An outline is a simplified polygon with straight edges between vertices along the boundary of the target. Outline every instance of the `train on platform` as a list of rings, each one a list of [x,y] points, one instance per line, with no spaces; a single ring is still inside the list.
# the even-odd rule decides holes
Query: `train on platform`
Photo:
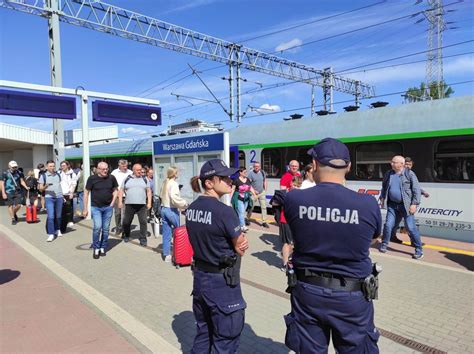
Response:
[[[351,155],[351,170],[347,177],[347,188],[379,198],[383,175],[390,167],[391,158],[395,155],[410,156],[414,162],[414,168],[423,188],[430,196],[423,199],[415,218],[423,235],[474,242],[474,131],[473,116],[474,96],[460,97],[407,104],[395,107],[387,107],[308,118],[294,119],[268,123],[243,125],[229,130],[231,150],[231,165],[251,167],[254,162],[260,162],[267,176],[269,185],[267,198],[271,197],[275,189],[279,189],[279,179],[285,171],[290,160],[298,160],[302,167],[311,161],[306,151],[316,142],[326,137],[338,138],[348,145]],[[115,166],[119,158],[127,158],[131,163],[138,162],[152,165],[152,138],[137,141],[91,146],[91,162],[95,163],[104,160]],[[68,149],[66,155],[70,161],[82,159],[81,149]]]

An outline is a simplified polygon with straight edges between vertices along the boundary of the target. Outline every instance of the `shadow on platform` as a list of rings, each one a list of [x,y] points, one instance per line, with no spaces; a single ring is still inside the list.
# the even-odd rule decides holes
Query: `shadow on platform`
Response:
[[[278,267],[276,268],[281,268],[282,266],[282,260],[275,252],[269,251],[259,251],[261,252],[257,252],[250,254],[253,256],[267,263],[268,265]]]
[[[1,270],[0,271],[0,285],[7,283],[14,280],[20,276],[21,272],[16,270],[7,269],[3,269]]]
[[[277,235],[273,234],[266,234],[264,233],[259,237],[265,244],[273,246],[272,247],[274,251],[280,252],[282,248],[282,246],[281,237]]]
[[[238,351],[240,353],[254,353],[265,348],[265,351],[269,353],[289,353],[289,350],[283,343],[277,342],[270,338],[258,337],[249,324],[245,324],[240,339],[240,345]],[[196,333],[194,324],[195,320],[192,311],[184,311],[179,314],[174,316],[172,323],[172,328],[177,337],[181,347],[181,351],[184,353],[190,353],[193,343],[194,338]]]
[[[445,258],[457,263],[465,268],[470,271],[474,271],[474,257],[472,256],[462,254],[452,253],[444,251],[439,252],[445,256]]]

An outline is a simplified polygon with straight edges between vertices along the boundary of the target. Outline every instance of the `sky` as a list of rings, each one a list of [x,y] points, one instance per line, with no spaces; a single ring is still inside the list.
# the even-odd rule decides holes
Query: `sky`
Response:
[[[420,12],[428,8],[427,1],[407,0],[368,1],[354,0],[288,0],[108,0],[108,3],[202,33],[304,64],[317,69],[332,67],[339,76],[358,80],[374,86],[377,97],[361,100],[361,110],[369,109],[371,102],[386,101],[392,106],[403,104],[401,93],[410,87],[419,86],[425,77],[428,23]],[[163,117],[162,127],[119,125],[119,136],[126,138],[142,138],[162,131],[170,124],[177,124],[189,119],[198,119],[211,123],[220,123],[225,129],[237,126],[217,103],[209,103],[214,99],[189,66],[195,67],[202,79],[228,110],[228,81],[221,78],[228,76],[228,68],[219,63],[61,22],[60,28],[63,88],[75,88],[82,85],[86,90],[156,99],[161,102]],[[44,18],[0,7],[0,79],[46,85],[51,85],[49,61],[47,22]],[[311,86],[303,83],[295,83],[281,78],[242,69],[242,109],[246,113],[240,124],[244,126],[281,120],[293,113],[303,114],[305,119],[310,119]],[[444,18],[448,28],[443,32],[443,69],[445,82],[453,86],[454,96],[474,95],[474,64],[474,0],[442,0],[446,11]],[[21,125],[35,129],[52,130],[52,121],[46,119],[21,117]],[[334,111],[341,112],[345,106],[353,104],[353,96],[334,92]],[[322,109],[323,98],[322,89],[316,86],[315,96],[316,110]],[[19,125],[19,117],[0,116],[0,122]],[[80,119],[65,122],[65,129],[80,129]],[[189,96],[193,99],[177,99],[175,95]],[[90,126],[104,126],[104,123],[91,122]]]

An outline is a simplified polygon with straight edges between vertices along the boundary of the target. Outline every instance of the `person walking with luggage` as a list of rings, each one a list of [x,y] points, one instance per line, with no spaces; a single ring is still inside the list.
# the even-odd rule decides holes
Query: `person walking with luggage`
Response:
[[[297,353],[327,353],[330,338],[337,353],[379,353],[377,342],[380,335],[374,324],[374,309],[372,300],[376,297],[376,273],[369,257],[370,244],[378,238],[381,232],[381,214],[376,200],[368,194],[361,194],[344,187],[345,176],[350,170],[350,157],[348,148],[340,141],[326,137],[307,152],[312,155],[316,186],[305,190],[293,190],[288,193],[285,200],[285,215],[293,233],[294,243],[294,251],[288,269],[289,290],[291,294],[291,312],[284,317],[287,328],[285,343],[289,348]]]
[[[193,289],[193,311],[195,318],[197,331],[191,353],[236,353],[240,342],[240,336],[244,326],[246,303],[242,295],[240,283],[240,271],[241,259],[248,247],[248,242],[241,229],[239,219],[232,208],[222,203],[220,199],[223,195],[231,193],[231,186],[232,182],[229,176],[236,172],[236,168],[228,168],[222,159],[213,159],[206,162],[201,168],[199,176],[194,176],[191,180],[191,186],[194,192],[203,194],[196,199],[186,210],[186,226],[194,252]]]
[[[63,205],[64,201],[61,184],[61,179],[60,175],[56,170],[54,161],[48,160],[46,166],[46,172],[40,175],[39,181],[39,190],[45,193],[45,202],[47,213],[47,225],[46,225],[48,237],[46,242],[50,242],[54,240],[55,236],[60,237],[62,236],[62,232],[60,231]]]
[[[45,173],[46,172],[46,168],[44,164],[43,163],[39,163],[36,169],[34,169],[35,178],[39,181],[41,175]],[[44,211],[46,210],[45,203],[45,197],[44,192],[41,192],[40,190],[38,197],[40,199],[41,207],[40,211]]]
[[[247,232],[248,228],[246,227],[247,223],[245,219],[246,213],[247,208],[252,198],[252,195],[257,195],[251,186],[251,181],[247,177],[247,171],[245,167],[238,167],[239,176],[233,180],[233,191],[232,204],[236,205],[236,209],[240,222],[241,227],[243,232]]]
[[[131,224],[136,213],[138,216],[140,227],[140,246],[147,246],[147,210],[151,208],[151,192],[146,179],[142,174],[142,166],[139,164],[134,164],[132,168],[133,173],[125,178],[120,188],[118,196],[119,200],[118,205],[120,209],[124,208],[123,227],[123,238],[124,242],[128,242],[130,237],[131,228]],[[122,202],[124,194],[126,194],[125,203]]]
[[[112,171],[111,173],[116,179],[119,186],[119,192],[120,192],[123,182],[128,176],[132,174],[132,171],[128,169],[128,161],[124,159],[120,159],[118,162],[118,168]],[[122,199],[117,198],[116,202],[114,206],[115,224],[115,235],[121,235],[123,230],[122,223],[124,209],[119,208],[119,201],[123,202],[124,195],[122,192]]]
[[[251,185],[255,192],[255,194],[252,198],[253,203],[251,208],[248,210],[247,217],[246,226],[250,225],[249,224],[248,220],[250,220],[252,215],[253,209],[258,201],[261,211],[261,226],[269,229],[269,225],[267,221],[266,193],[268,186],[266,174],[261,168],[260,162],[256,162],[253,164],[253,168],[247,175],[248,179],[251,181]]]
[[[172,259],[171,254],[171,241],[173,229],[180,226],[180,222],[179,209],[183,209],[187,208],[188,204],[180,195],[180,190],[177,182],[178,174],[178,169],[173,166],[168,168],[167,172],[167,176],[162,185],[160,193],[161,203],[162,229],[163,242],[162,251],[163,258],[165,262],[171,262]]]
[[[62,219],[61,232],[65,232],[69,228],[74,229],[74,222],[73,205],[74,193],[76,188],[77,182],[77,176],[72,169],[70,163],[67,161],[62,161],[60,164],[61,170],[60,174],[61,180],[61,186],[64,200],[65,200],[62,212]]]
[[[18,164],[14,161],[10,161],[8,165],[8,169],[4,171],[0,178],[0,186],[2,194],[3,199],[7,200],[8,210],[9,214],[11,218],[11,224],[16,225],[18,221],[17,213],[21,208],[23,196],[22,191],[22,187],[27,190],[29,189],[24,180],[24,175],[18,169]]]
[[[105,162],[100,162],[97,167],[97,175],[93,175],[88,178],[86,184],[84,191],[84,201],[83,218],[87,217],[88,213],[88,209],[89,193],[91,196],[91,214],[93,222],[92,244],[93,252],[93,258],[98,260],[100,256],[106,256],[108,241],[110,224],[113,212],[113,206],[117,197],[118,184],[114,176],[108,174],[108,164]]]

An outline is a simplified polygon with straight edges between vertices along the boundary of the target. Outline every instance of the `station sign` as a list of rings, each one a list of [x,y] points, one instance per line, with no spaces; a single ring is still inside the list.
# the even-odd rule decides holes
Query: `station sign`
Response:
[[[108,122],[137,125],[150,125],[154,126],[161,125],[161,109],[160,107],[135,104],[123,103],[100,100],[95,100],[92,104],[93,121]]]
[[[0,89],[0,114],[6,115],[23,116],[42,118],[64,119],[71,120],[76,119],[76,98],[49,94],[42,94],[18,91],[10,90]]]
[[[211,151],[222,151],[224,148],[224,136],[223,132],[218,134],[214,134],[171,139],[153,141],[153,155],[158,155],[181,154]]]

